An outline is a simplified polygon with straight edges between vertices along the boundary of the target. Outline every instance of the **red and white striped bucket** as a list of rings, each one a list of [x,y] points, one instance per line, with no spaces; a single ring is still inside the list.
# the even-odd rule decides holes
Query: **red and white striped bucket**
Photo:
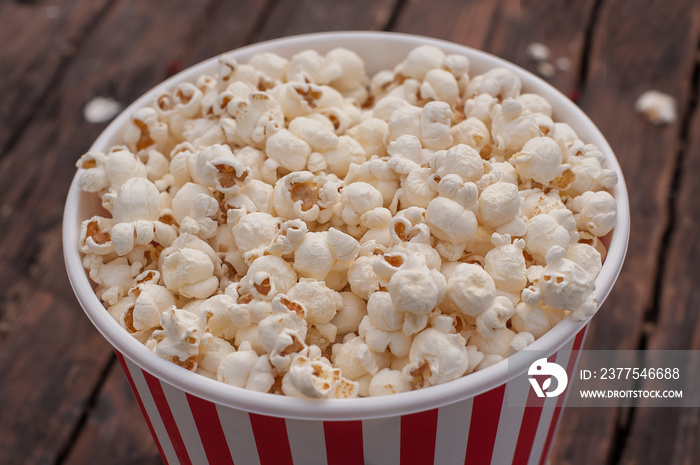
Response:
[[[260,393],[225,385],[186,370],[163,359],[135,340],[110,316],[96,296],[84,271],[78,247],[80,222],[101,211],[98,197],[81,192],[77,185],[78,172],[69,191],[64,214],[63,237],[65,263],[73,289],[88,317],[115,349],[166,464],[306,465],[331,464],[538,464],[545,464],[563,406],[564,396],[539,399],[532,390],[513,381],[516,375],[526,372],[533,359],[510,368],[507,360],[454,381],[425,389],[382,397],[339,400],[310,400]],[[618,221],[608,244],[608,256],[596,280],[596,298],[600,305],[607,297],[622,267],[629,235],[629,206],[624,180],[618,163],[605,138],[585,114],[561,93],[535,76],[503,60],[454,43],[403,34],[364,32],[342,32],[304,35],[257,44],[231,52],[239,62],[246,62],[254,53],[273,52],[286,57],[305,49],[315,49],[322,53],[337,47],[351,48],[364,59],[368,73],[392,67],[414,47],[429,43],[447,52],[465,55],[470,59],[472,73],[480,73],[497,66],[511,69],[523,81],[523,91],[541,94],[551,102],[555,119],[570,124],[584,141],[596,144],[607,157],[607,165],[618,173],[619,182],[612,192],[618,203]],[[571,378],[588,323],[566,318],[527,348],[565,367]],[[161,89],[170,89],[182,81],[194,81],[199,74],[214,74],[218,65],[212,58],[165,81],[132,104],[109,125],[89,150],[104,152],[117,143],[133,109],[150,104]],[[521,399],[516,408],[507,399]]]
[[[487,465],[491,464],[540,465],[545,463],[557,427],[565,397],[539,399],[532,390],[528,393],[526,407],[508,407],[507,397],[511,389],[522,389],[522,385],[510,382],[471,398],[428,410],[402,415],[362,420],[335,421],[331,420],[301,420],[258,414],[214,403],[188,393],[152,375],[117,352],[120,361],[165,463],[169,465],[209,464],[312,465],[351,465],[355,464],[382,465],[462,464]],[[581,331],[549,359],[565,367],[570,378],[573,374],[586,328]]]

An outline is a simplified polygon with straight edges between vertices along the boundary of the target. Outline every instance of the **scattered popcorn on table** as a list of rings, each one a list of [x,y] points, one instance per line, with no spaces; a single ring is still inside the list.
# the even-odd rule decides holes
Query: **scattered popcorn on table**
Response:
[[[649,90],[639,96],[635,103],[635,110],[648,120],[652,124],[661,126],[672,123],[677,119],[676,108],[676,100],[670,95],[654,90]]]
[[[84,107],[83,113],[85,120],[91,123],[101,123],[109,121],[117,115],[122,110],[122,104],[111,98],[98,96],[90,100]],[[56,6],[56,11],[60,11]]]
[[[80,189],[98,195],[107,213],[82,222],[79,243],[84,265],[110,315],[140,342],[160,356],[196,373],[236,387],[306,398],[342,398],[387,395],[444,383],[485,368],[530,345],[566,316],[587,320],[597,309],[594,281],[605,258],[605,239],[617,222],[616,202],[609,191],[618,181],[597,146],[583,142],[569,125],[556,121],[550,103],[539,95],[522,92],[520,79],[504,67],[469,76],[469,59],[426,46],[416,48],[396,67],[368,77],[362,60],[352,51],[338,48],[324,55],[310,50],[286,58],[270,53],[255,55],[246,65],[222,55],[217,73],[160,93],[152,106],[133,111],[121,143],[106,153],[87,153],[78,160]],[[659,121],[672,121],[667,101],[653,96],[639,102],[638,109]],[[547,61],[547,49],[533,43],[528,52],[537,62]]]
[[[529,44],[527,48],[528,57],[534,61],[539,62],[547,61],[550,56],[550,52],[549,48],[545,45],[538,42],[534,42]]]

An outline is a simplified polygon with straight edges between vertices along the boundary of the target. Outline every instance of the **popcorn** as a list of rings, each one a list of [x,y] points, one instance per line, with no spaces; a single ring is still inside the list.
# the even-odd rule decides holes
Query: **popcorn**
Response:
[[[665,125],[673,122],[677,119],[676,110],[676,101],[672,96],[655,90],[649,90],[639,96],[635,103],[635,110],[643,116],[650,122],[655,125]]]
[[[570,246],[578,241],[578,234],[572,212],[567,209],[553,209],[547,213],[534,216],[526,222],[527,227],[527,231],[523,237],[525,241],[525,251],[529,254],[539,263],[544,263],[544,258],[550,247],[557,246],[567,250]]]
[[[261,345],[269,355],[271,364],[278,370],[284,371],[288,370],[293,358],[299,355],[304,355],[308,353],[308,347],[305,342],[307,327],[305,320],[306,310],[302,304],[290,300],[283,294],[279,294],[272,300],[272,313],[261,321],[258,326],[257,332]]]
[[[260,247],[268,245],[274,240],[277,235],[280,228],[280,220],[270,214],[261,212],[253,212],[247,213],[245,208],[235,210],[229,209],[227,223],[232,226],[232,232],[236,245],[241,253],[246,254]]]
[[[332,63],[337,64],[341,69],[341,75],[328,84],[342,92],[344,96],[354,99],[358,104],[362,104],[366,99],[368,94],[365,88],[369,80],[365,73],[364,61],[354,52],[350,50],[342,48],[336,48],[326,54],[326,59]]]
[[[511,98],[507,98],[501,105],[494,105],[490,111],[492,120],[491,125],[491,136],[494,143],[494,148],[499,152],[507,154],[513,153],[519,150],[531,139],[540,135],[541,132],[533,115],[529,110],[525,110],[522,104]]]
[[[574,262],[565,258],[565,249],[554,245],[547,253],[546,259],[547,263],[541,274],[541,278],[534,284],[532,289],[525,289],[523,296],[523,301],[531,304],[540,298],[544,304],[556,308],[573,311],[573,318],[580,321],[590,317],[598,308],[592,293],[595,289],[595,284],[592,276],[580,266]]]
[[[206,370],[210,374],[213,379],[216,379],[218,370],[223,359],[228,355],[235,352],[235,348],[226,340],[218,337],[213,337],[208,339],[203,358],[199,361],[197,373],[201,370]]]
[[[508,161],[514,165],[521,179],[525,182],[532,180],[541,184],[547,185],[562,173],[562,162],[563,156],[561,150],[554,140],[548,137],[535,137],[524,144],[521,151],[513,155]]]
[[[124,326],[129,332],[134,333],[154,328],[160,324],[160,319],[163,312],[169,308],[176,305],[175,299],[171,292],[163,286],[158,284],[160,277],[160,273],[154,270],[150,270],[142,273],[135,277],[136,285],[129,290],[130,297],[134,298],[133,305],[129,307],[123,315],[124,322]]]
[[[295,54],[290,61],[286,77],[290,81],[312,82],[318,84],[327,84],[341,77],[343,73],[343,69],[337,61],[333,61],[312,50],[308,50]]]
[[[352,164],[358,164],[363,163],[366,159],[366,152],[362,145],[356,140],[348,135],[342,135],[338,137],[338,144],[334,147],[323,152],[328,170],[333,174],[340,177],[346,176]]]
[[[470,117],[451,127],[450,130],[454,144],[465,144],[475,149],[480,154],[486,155],[490,151],[491,137],[490,133],[486,125],[480,120],[474,117]]]
[[[484,260],[484,269],[492,278],[497,289],[507,292],[519,292],[523,290],[527,283],[527,273],[525,260],[522,252],[525,246],[525,241],[521,239],[516,239],[511,245],[511,239],[509,235],[501,235],[494,233],[492,237],[492,242],[495,247],[486,254]]]
[[[128,179],[147,176],[147,169],[140,159],[124,146],[115,146],[106,154],[88,152],[81,157],[75,165],[85,171],[80,176],[78,185],[84,192],[98,192],[107,189],[118,190]]]
[[[98,284],[96,291],[97,296],[110,305],[115,305],[120,299],[126,295],[131,286],[132,280],[138,273],[125,257],[120,257],[105,263],[103,257],[98,255],[86,255],[83,260],[83,265],[89,272],[89,276],[94,282]]]
[[[168,128],[167,124],[158,120],[158,115],[155,109],[148,107],[136,109],[132,115],[130,124],[127,125],[123,135],[124,141],[131,151],[136,153],[148,148],[154,148],[162,152],[166,148],[166,144],[168,139]]]
[[[433,150],[449,149],[453,142],[453,138],[450,131],[450,121],[453,115],[452,111],[447,103],[438,101],[434,101],[426,104],[420,112],[421,139],[424,147]]]
[[[243,165],[240,161],[236,159],[231,151],[227,146],[219,144],[214,144],[199,152],[196,156],[195,169],[197,174],[197,178],[201,184],[226,194],[234,194],[239,192],[242,185],[250,181],[250,176],[251,170]]]
[[[426,222],[430,227],[431,233],[439,239],[455,244],[462,244],[466,247],[466,242],[474,238],[477,226],[477,220],[472,208],[476,207],[478,192],[476,186],[472,183],[464,183],[458,175],[449,174],[439,180],[438,189],[439,195],[428,204],[426,212]]]
[[[496,291],[494,282],[490,275],[479,265],[466,263],[461,263],[456,266],[447,279],[445,300],[448,308],[472,317],[476,317],[489,307],[495,298]]]
[[[451,174],[456,174],[465,182],[476,182],[484,175],[484,171],[488,166],[480,157],[478,152],[470,146],[462,144],[458,144],[445,151],[439,151],[434,153],[430,162],[431,166],[441,178]]]
[[[411,377],[413,383],[422,387],[440,384],[456,379],[465,373],[469,364],[469,358],[464,340],[460,335],[455,334],[450,317],[441,316],[436,318],[436,326],[425,330],[416,335],[412,343],[409,355],[410,363],[404,367],[403,372],[405,376]]]
[[[298,137],[288,130],[281,129],[267,139],[265,150],[268,157],[277,162],[280,167],[292,171],[297,171],[302,170],[306,167],[307,161],[311,152],[311,147],[306,141]]]
[[[298,171],[289,174],[279,179],[275,185],[274,196],[274,206],[277,213],[285,218],[292,219],[298,218],[308,222],[317,221],[323,223],[327,222],[333,212],[332,208],[339,199],[338,187],[330,178],[323,176],[316,176],[312,173],[307,171]]]
[[[236,298],[226,294],[221,294],[210,297],[202,302],[200,310],[205,311],[211,314],[208,324],[210,332],[215,336],[229,340],[233,340],[236,336],[239,329],[248,327],[251,323],[251,316],[248,304],[238,303]]]
[[[395,72],[404,76],[422,81],[427,73],[432,69],[440,67],[446,55],[441,50],[433,46],[425,45],[417,47],[411,51],[405,59],[395,68]]]
[[[493,229],[515,219],[518,215],[520,211],[520,197],[518,189],[516,185],[506,182],[497,182],[484,188],[478,200],[479,212],[479,218],[486,227]]]
[[[586,270],[592,278],[596,277],[602,268],[602,262],[601,253],[592,246],[585,243],[576,243],[568,251],[565,257],[566,258],[576,263]]]
[[[154,342],[153,350],[161,356],[170,357],[177,364],[193,371],[196,369],[200,354],[200,346],[206,343],[213,336],[206,332],[206,320],[210,315],[202,311],[199,316],[183,309],[179,309],[173,305],[162,314],[161,321],[162,330],[155,330],[151,337]]]
[[[206,298],[212,295],[218,287],[219,283],[217,276],[221,269],[219,260],[214,251],[207,243],[188,232],[181,231],[181,235],[167,248],[160,254],[159,265],[162,270],[163,282],[168,289],[181,295],[186,298]]]
[[[604,191],[593,192],[589,191],[571,200],[571,206],[577,225],[580,229],[584,229],[599,237],[607,235],[615,225],[617,218],[617,210],[615,200],[610,194]]]
[[[364,316],[367,315],[367,305],[364,300],[352,292],[339,292],[342,300],[342,306],[334,316],[331,322],[336,328],[338,336],[343,337],[349,333],[355,331],[358,327]]]
[[[98,216],[93,217],[81,223],[80,240],[80,251],[84,254],[106,255],[114,252],[114,245],[112,244],[110,231],[113,225],[112,219]]]
[[[552,106],[544,97],[522,91],[518,77],[503,67],[470,77],[468,58],[427,46],[415,48],[396,68],[368,77],[357,53],[339,47],[324,55],[308,50],[287,58],[271,53],[255,54],[246,64],[222,55],[217,73],[157,94],[153,106],[134,111],[120,142],[105,153],[89,152],[78,160],[80,189],[98,195],[107,213],[81,222],[79,244],[85,267],[110,315],[130,334],[160,356],[197,373],[237,387],[307,398],[344,398],[388,395],[447,382],[487,367],[532,344],[567,315],[584,320],[598,309],[593,293],[606,251],[602,240],[616,223],[616,202],[609,192],[618,180],[599,148],[583,141],[569,125],[552,120]]]
[[[239,350],[225,356],[221,361],[217,370],[217,380],[230,385],[262,392],[268,392],[274,384],[274,378],[272,369],[267,354],[260,356],[253,350],[250,345],[244,342],[240,344]]]
[[[459,100],[459,87],[457,77],[451,72],[441,69],[433,69],[426,73],[424,80],[420,87],[420,94],[422,99],[440,101],[444,102],[454,108]]]
[[[377,373],[380,369],[389,367],[389,354],[382,352],[373,352],[361,337],[356,337],[352,335],[347,335],[343,342],[332,346],[332,360],[335,366],[339,368],[344,377],[352,380],[356,380],[368,374],[372,375]]]
[[[323,282],[307,278],[302,278],[287,292],[287,296],[291,299],[301,303],[305,306],[307,311],[306,320],[308,325],[317,325],[330,322],[336,314],[344,306],[343,299],[339,293],[326,287]]]
[[[294,359],[292,365],[282,379],[282,390],[286,395],[299,397],[312,398],[327,398],[332,396],[336,387],[340,384],[342,379],[341,372],[338,368],[333,368],[332,364],[325,358],[321,357],[314,360],[301,356]],[[358,383],[354,382],[350,382],[353,386],[352,390],[354,395],[344,395],[343,398],[355,397],[359,387]]]
[[[179,189],[172,200],[172,214],[176,222],[181,226],[187,217],[197,226],[196,234],[202,233],[205,239],[211,237],[216,233],[218,223],[213,219],[218,211],[218,203],[205,186],[196,183],[188,182]]]
[[[399,393],[400,392],[406,392],[412,390],[412,387],[410,382],[406,380],[401,371],[384,368],[375,374],[370,381],[368,388],[368,392],[369,396],[379,396]]]
[[[478,89],[478,93],[490,95],[500,100],[518,97],[521,87],[521,82],[512,72],[504,68],[494,68],[481,75],[474,78],[467,88],[467,93],[472,93]]]

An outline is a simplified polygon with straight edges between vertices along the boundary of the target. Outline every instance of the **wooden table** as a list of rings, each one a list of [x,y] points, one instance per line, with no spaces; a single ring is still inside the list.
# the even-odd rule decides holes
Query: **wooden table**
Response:
[[[61,247],[62,206],[79,157],[106,125],[85,122],[82,107],[94,96],[108,96],[126,104],[174,72],[211,56],[253,42],[294,34],[326,30],[387,30],[429,35],[486,50],[536,72],[536,64],[527,58],[527,45],[536,41],[549,45],[553,58],[568,57],[571,67],[558,71],[549,81],[578,102],[605,134],[617,154],[628,184],[632,213],[632,233],[626,263],[615,288],[590,326],[587,346],[602,349],[700,349],[700,241],[696,240],[700,218],[700,111],[698,107],[700,19],[700,4],[695,0],[529,0],[355,0],[351,2],[312,0],[219,1],[215,0],[154,2],[141,0],[0,0],[0,283],[0,464],[160,464],[160,458],[112,350],[85,317],[72,293],[64,270]],[[553,464],[691,464],[700,463],[700,409],[570,409],[565,412],[552,455]],[[671,93],[678,101],[678,122],[654,128],[633,112],[634,99],[649,88]]]

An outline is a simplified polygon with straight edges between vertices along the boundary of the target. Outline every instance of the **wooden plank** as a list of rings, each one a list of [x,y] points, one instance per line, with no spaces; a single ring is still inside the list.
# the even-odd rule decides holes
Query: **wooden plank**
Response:
[[[141,5],[133,3],[117,6],[86,47],[79,51],[74,62],[66,71],[66,77],[47,104],[47,110],[32,123],[33,138],[23,138],[12,153],[10,168],[14,168],[14,176],[5,178],[15,190],[9,197],[14,206],[6,219],[8,243],[0,252],[8,258],[1,261],[7,265],[0,273],[21,282],[21,292],[16,293],[13,304],[17,308],[21,308],[30,292],[32,280],[43,277],[45,286],[58,291],[67,289],[64,273],[45,274],[47,269],[63,266],[60,260],[60,231],[61,207],[68,184],[74,173],[74,162],[101,130],[102,125],[89,125],[79,117],[83,102],[76,93],[103,86],[105,82],[117,82],[112,87],[118,100],[129,101],[167,75],[172,61],[180,61],[185,65],[202,55],[209,56],[242,44],[242,40],[249,35],[235,28],[229,28],[233,35],[227,40],[221,37],[221,28],[209,28],[199,37],[193,37],[176,17],[153,18]],[[75,451],[71,450],[67,460],[85,464],[84,457],[110,450],[110,442],[117,438],[117,444],[137,444],[145,438],[143,432],[118,419],[104,423],[93,416],[99,413],[89,412],[85,428],[77,438]],[[19,154],[41,153],[41,146],[52,146],[45,165],[27,167],[20,163]],[[123,397],[116,382],[108,381],[102,388],[95,411],[100,409],[100,403]],[[227,5],[219,4],[200,12],[215,21],[232,11]],[[128,29],[131,22],[145,26],[130,31],[130,39],[110,41],[110,35],[121,26]],[[72,122],[70,132],[54,133],[53,118]],[[101,456],[100,463],[128,463],[128,458],[108,453]],[[27,265],[22,278],[17,279],[8,265],[16,260]],[[181,31],[180,35],[161,39],[150,36],[171,27]],[[83,79],[82,91],[70,82],[80,75],[95,77]],[[28,240],[29,233],[37,229],[44,232],[32,241]],[[149,47],[138,50],[128,44],[148,43]],[[197,15],[192,11],[182,11],[183,19]],[[128,63],[126,67],[116,67],[113,56],[119,56],[119,64]],[[82,321],[87,321],[76,307],[73,314]],[[43,193],[30,188],[37,184],[43,186]],[[148,462],[152,457],[152,451],[144,458]],[[94,69],[103,69],[102,73],[95,75]],[[52,138],[52,144],[47,144],[46,136]],[[23,195],[15,194],[17,188],[23,191]],[[168,49],[166,54],[153,51]],[[6,331],[11,328],[6,319]],[[195,44],[184,48],[185,43]]]
[[[3,26],[0,30],[0,42],[3,46],[0,61],[0,151],[8,144],[13,136],[41,103],[41,98],[53,84],[62,67],[66,63],[86,34],[100,19],[104,11],[111,4],[109,0],[60,0],[48,5],[39,5],[17,2],[5,2],[0,5],[0,16]]]
[[[399,14],[392,30],[408,33],[422,35],[448,40],[479,49],[485,48],[500,2],[489,0],[473,0],[466,2],[462,0],[409,0]]]
[[[4,284],[0,291],[0,328],[8,329],[36,282],[46,270],[32,265],[44,259],[46,246],[60,249],[60,225],[66,192],[75,171],[75,162],[89,147],[106,125],[86,123],[82,115],[84,105],[95,95],[109,96],[125,103],[130,102],[167,76],[169,67],[180,49],[192,40],[193,18],[203,15],[209,2],[183,2],[171,3],[172,12],[166,15],[151,2],[123,1],[110,10],[103,23],[85,42],[65,71],[63,77],[46,97],[21,139],[0,161],[0,198],[4,200],[0,213],[0,280]]]
[[[118,361],[113,365],[85,424],[82,433],[71,450],[64,463],[66,465],[101,464],[120,465],[154,465],[162,463],[158,451],[147,425],[135,400]]]
[[[169,66],[183,47],[197,40],[196,19],[206,13],[208,6],[217,2],[170,2],[167,15],[153,3],[122,0],[105,17],[103,23],[92,32],[62,72],[62,77],[46,95],[26,130],[0,162],[0,281],[0,358],[4,372],[0,380],[0,394],[13,402],[1,410],[0,463],[55,463],[62,451],[69,451],[73,431],[78,427],[93,390],[100,379],[101,372],[112,356],[111,349],[82,313],[68,286],[62,262],[60,226],[65,195],[75,171],[75,162],[105,126],[89,124],[81,118],[84,105],[93,95],[107,95],[128,103],[168,75]],[[118,437],[124,443],[136,443],[142,435],[135,431]],[[66,296],[67,302],[57,296]]]
[[[254,42],[292,35],[324,31],[341,30],[372,30],[383,29],[391,16],[396,0],[358,0],[351,2],[339,2],[320,0],[280,0],[273,3],[274,7],[258,33],[252,37]]]
[[[209,13],[198,27],[200,34],[196,41],[188,48],[183,51],[182,66],[187,67],[211,57],[240,47],[249,43],[259,24],[263,21],[268,13],[266,2],[262,1],[225,1],[215,3],[214,7],[210,9]]]
[[[564,2],[560,0],[544,0],[532,1],[504,0],[498,18],[495,22],[487,50],[528,70],[549,82],[567,95],[575,97],[578,91],[579,75],[583,66],[587,26],[596,6],[596,0],[582,0],[574,2]],[[550,58],[544,62],[555,67],[554,76],[547,76],[538,70],[538,63],[528,55],[528,47],[534,43],[541,43],[549,49]],[[557,68],[556,64],[559,59],[567,60],[568,68],[561,66]]]
[[[7,400],[0,411],[0,463],[53,464],[58,454],[70,437],[71,432],[82,413],[84,405],[92,393],[92,387],[100,380],[102,366],[112,352],[108,345],[87,319],[81,315],[72,303],[67,303],[46,292],[35,291],[13,332],[3,344],[0,353],[0,364],[3,368],[3,374],[0,378],[0,397]]]
[[[648,347],[652,350],[700,350],[700,318],[697,311],[700,306],[700,289],[697,285],[700,281],[700,243],[697,238],[700,227],[700,186],[697,181],[700,174],[700,110],[695,99],[692,107],[694,114],[689,116],[686,144],[683,148],[677,183],[678,190],[674,207],[675,215],[668,249],[665,255],[665,266],[662,272],[660,303],[657,326],[651,334]],[[639,408],[636,414],[622,458],[623,463],[636,464],[650,463],[695,464],[700,460],[700,443],[696,440],[700,435],[700,408]],[[700,40],[700,22],[695,22],[691,37],[685,40],[683,45],[689,48]],[[685,397],[697,389],[697,379],[687,378]],[[700,74],[694,74],[695,98],[700,87]],[[696,5],[695,9],[700,15],[700,8]]]
[[[659,0],[649,1],[604,2],[596,28],[590,61],[591,67],[585,90],[579,103],[605,134],[620,162],[628,187],[632,214],[631,237],[625,265],[613,291],[591,324],[585,347],[600,349],[637,349],[645,327],[645,312],[652,307],[658,257],[668,219],[667,197],[673,174],[676,154],[679,148],[679,123],[663,127],[653,127],[634,112],[634,102],[641,93],[650,89],[657,89],[671,94],[683,105],[689,98],[688,80],[694,63],[697,26],[693,21],[694,2],[690,0],[669,3]],[[569,409],[563,416],[558,441],[552,456],[553,463],[571,464],[586,461],[590,463],[613,463],[624,443],[629,412],[598,409]],[[660,457],[667,458],[671,453],[671,443],[655,443]],[[648,431],[658,432],[660,424],[648,423]],[[616,414],[620,416],[619,427],[616,433]],[[586,440],[581,439],[581,431],[586,431]],[[645,458],[641,463],[656,463]],[[631,451],[632,445],[627,443],[627,450]],[[641,419],[633,418],[635,425]]]

